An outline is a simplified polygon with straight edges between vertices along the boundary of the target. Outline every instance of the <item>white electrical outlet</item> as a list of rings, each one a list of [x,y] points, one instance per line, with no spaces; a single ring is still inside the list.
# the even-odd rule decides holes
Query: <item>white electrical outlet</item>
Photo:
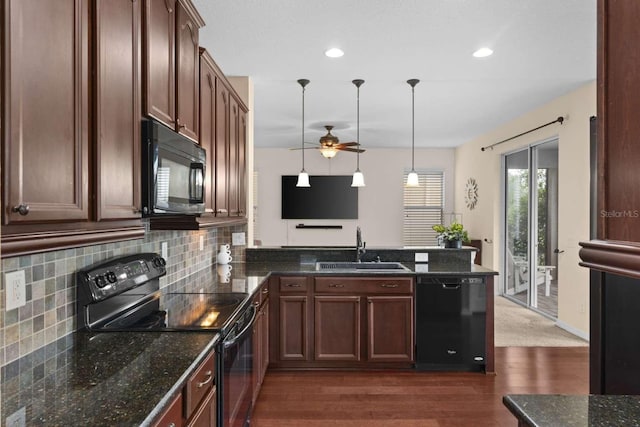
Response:
[[[26,409],[27,408],[23,407],[18,410],[12,414],[6,417],[6,427],[24,427],[26,424]]]
[[[204,235],[200,235],[199,238],[199,250],[202,251],[204,250]]]
[[[416,252],[415,255],[415,262],[428,262],[428,253],[420,253]]]
[[[237,233],[232,233],[232,245],[236,246],[241,245],[245,245],[246,243],[246,239],[245,234],[244,232],[241,232]]]
[[[162,242],[161,245],[161,255],[166,261],[168,258],[168,243],[166,242]]]
[[[7,311],[26,305],[26,289],[25,270],[18,270],[10,273],[5,273],[5,281],[6,295],[5,308]]]

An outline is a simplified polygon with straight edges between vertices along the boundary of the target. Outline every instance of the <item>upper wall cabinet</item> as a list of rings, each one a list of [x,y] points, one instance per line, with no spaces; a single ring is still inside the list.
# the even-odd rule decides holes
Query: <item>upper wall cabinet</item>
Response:
[[[198,48],[199,38],[198,33],[204,22],[190,0],[144,0],[144,22],[143,65],[144,69],[143,90],[143,114],[153,117],[193,140],[198,141],[199,103],[199,53]]]
[[[3,156],[3,225],[64,220],[87,220],[89,216],[88,195],[88,150],[89,132],[88,79],[88,2],[81,0],[60,0],[55,2],[31,0],[4,0],[3,41],[4,95],[2,128]]]
[[[96,168],[97,220],[135,218],[139,218],[141,198],[140,143],[141,136],[140,121],[140,90],[141,12],[141,0],[126,1],[98,0],[95,3],[95,52],[94,56],[95,118]]]

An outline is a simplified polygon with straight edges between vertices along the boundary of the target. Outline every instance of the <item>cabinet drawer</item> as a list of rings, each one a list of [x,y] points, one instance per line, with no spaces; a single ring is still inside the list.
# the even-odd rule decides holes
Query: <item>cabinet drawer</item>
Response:
[[[179,393],[173,401],[165,411],[161,417],[154,425],[154,427],[177,427],[182,426],[182,393]]]
[[[343,294],[341,293],[356,294],[411,294],[413,291],[413,278],[379,277],[369,277],[365,278],[359,277],[323,277],[315,279],[315,293],[322,293]]]
[[[253,297],[253,301],[258,307],[261,306],[268,297],[269,291],[268,282],[264,282],[260,287],[255,293]]]
[[[214,385],[215,359],[215,354],[213,351],[190,377],[185,387],[185,418],[189,419],[202,400],[212,388]]]
[[[307,293],[308,283],[307,278],[302,276],[293,276],[289,277],[280,277],[280,293]]]

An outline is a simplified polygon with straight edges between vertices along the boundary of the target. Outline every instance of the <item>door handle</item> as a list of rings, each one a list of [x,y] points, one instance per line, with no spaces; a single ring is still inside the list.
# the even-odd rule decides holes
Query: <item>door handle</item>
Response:
[[[553,252],[556,254],[564,253],[565,251],[563,250],[559,250],[557,247]]]

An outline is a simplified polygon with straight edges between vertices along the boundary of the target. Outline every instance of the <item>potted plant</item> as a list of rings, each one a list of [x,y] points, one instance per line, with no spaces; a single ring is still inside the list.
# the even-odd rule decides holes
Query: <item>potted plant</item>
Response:
[[[469,241],[468,232],[464,230],[463,225],[457,222],[453,222],[449,227],[445,226],[441,224],[435,225],[431,228],[438,233],[438,238],[442,240],[445,248],[462,248],[462,242]]]

